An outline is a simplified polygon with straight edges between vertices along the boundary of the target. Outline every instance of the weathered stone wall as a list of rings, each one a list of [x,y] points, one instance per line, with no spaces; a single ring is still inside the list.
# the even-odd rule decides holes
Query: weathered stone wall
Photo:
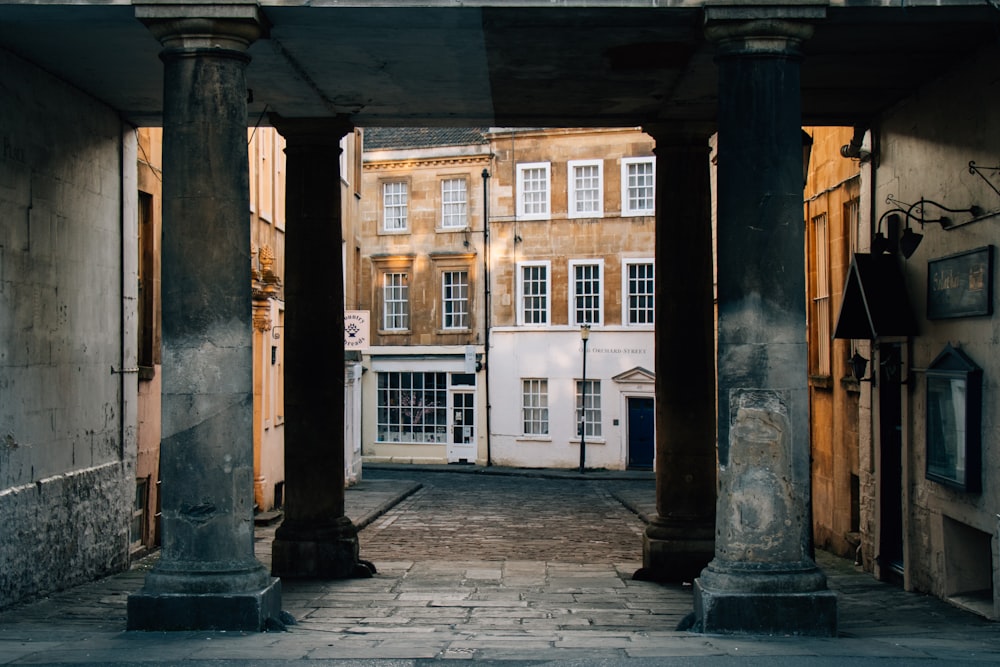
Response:
[[[982,571],[993,574],[994,616],[1000,609],[998,590],[998,544],[996,510],[1000,503],[1000,401],[1000,323],[995,296],[1000,286],[998,271],[993,270],[993,314],[932,320],[927,317],[928,261],[988,245],[997,246],[997,219],[1000,215],[1000,197],[983,179],[969,171],[970,160],[985,168],[996,166],[1000,145],[1000,125],[996,124],[994,108],[1000,101],[1000,81],[993,75],[1000,50],[995,47],[921,90],[883,119],[875,197],[879,213],[889,208],[885,203],[888,194],[910,204],[926,197],[955,209],[977,204],[987,212],[982,219],[946,230],[937,225],[915,226],[924,238],[912,257],[902,263],[908,294],[918,319],[919,336],[913,339],[903,370],[903,484],[905,581],[908,588],[929,591],[945,597],[960,592],[949,581],[948,571],[957,563],[977,562]],[[926,479],[926,378],[922,372],[949,343],[961,350],[983,369],[982,404],[982,491],[961,491]],[[965,526],[969,539],[945,539],[942,524]],[[971,219],[968,213],[948,213],[957,224]],[[1000,185],[996,169],[985,171],[994,186]],[[929,218],[940,213],[929,206]]]
[[[0,51],[0,226],[0,606],[125,567],[127,560],[127,530],[134,485],[134,373],[119,372],[134,365],[134,273],[124,279],[123,257],[135,247],[123,243],[123,219],[134,237],[134,186],[123,184],[123,146],[129,143],[117,115],[107,107],[6,52]],[[121,336],[127,326],[133,338]]]

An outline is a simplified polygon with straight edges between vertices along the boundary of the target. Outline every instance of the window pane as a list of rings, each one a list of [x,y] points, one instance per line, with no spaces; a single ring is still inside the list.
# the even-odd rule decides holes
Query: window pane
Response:
[[[628,309],[628,324],[633,325],[654,324],[654,265],[650,263],[637,263],[628,265],[627,289]]]
[[[547,379],[524,379],[522,395],[523,429],[524,435],[548,435],[548,416]]]
[[[601,318],[601,287],[600,264],[579,264],[574,267],[574,315],[576,324],[600,324]]]
[[[406,273],[385,273],[384,277],[383,294],[383,327],[387,330],[404,330],[408,328],[408,278]]]
[[[650,161],[634,162],[626,164],[626,199],[625,206],[626,212],[636,213],[645,211],[653,212],[655,200],[654,183],[654,163]]]
[[[583,165],[574,167],[573,176],[574,193],[573,210],[578,213],[600,213],[600,192],[601,186],[600,171],[598,165]]]
[[[443,329],[465,329],[469,327],[468,310],[468,273],[464,271],[447,271],[442,274],[443,308]]]
[[[600,384],[600,380],[587,380],[585,384],[581,381],[576,381],[576,414],[578,429],[581,422],[581,405],[585,405],[582,416],[586,436],[593,436],[598,437],[602,436]],[[584,384],[586,388],[586,398],[584,404],[583,397]]]
[[[543,215],[548,213],[547,207],[548,197],[548,170],[544,168],[527,168],[522,170],[522,197],[523,207],[522,212],[526,215]]]
[[[377,438],[379,442],[422,443],[441,443],[446,441],[447,429],[447,373],[388,372],[378,374],[377,410]]]
[[[383,201],[384,231],[404,230],[407,228],[408,196],[407,183],[403,182],[383,183]]]
[[[830,325],[829,262],[830,249],[827,216],[823,214],[813,218],[813,230],[815,266],[814,319],[816,336],[815,343],[816,362],[814,372],[819,375],[829,375],[831,371],[831,362],[830,343],[832,334]]]
[[[545,324],[547,319],[547,298],[548,294],[547,277],[547,266],[541,265],[522,266],[522,321],[526,324]]]
[[[442,181],[442,228],[463,228],[467,226],[467,204],[466,181],[462,179],[450,179]]]

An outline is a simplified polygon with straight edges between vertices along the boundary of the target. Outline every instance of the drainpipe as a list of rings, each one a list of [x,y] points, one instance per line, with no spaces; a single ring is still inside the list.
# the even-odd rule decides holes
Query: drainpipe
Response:
[[[483,229],[484,251],[484,357],[486,412],[486,429],[487,467],[492,466],[491,449],[491,409],[489,383],[490,369],[489,360],[491,317],[490,259],[490,249],[488,203],[488,180],[490,176],[488,169],[484,168],[482,172],[483,186]]]

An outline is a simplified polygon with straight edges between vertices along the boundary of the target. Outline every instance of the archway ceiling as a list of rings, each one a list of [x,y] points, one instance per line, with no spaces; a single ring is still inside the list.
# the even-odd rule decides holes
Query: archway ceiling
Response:
[[[287,117],[318,117],[348,113],[358,126],[627,126],[659,121],[712,125],[715,113],[716,79],[712,48],[704,42],[701,2],[663,4],[621,0],[520,6],[407,6],[403,3],[369,3],[359,7],[332,3],[262,2],[263,12],[271,24],[269,37],[253,44],[247,78],[254,97],[249,108],[251,124],[272,111]],[[802,74],[804,124],[825,125],[864,123],[973,52],[980,44],[997,40],[1000,12],[984,2],[902,7],[847,0],[832,3],[806,46]],[[35,3],[0,4],[0,46],[38,65],[115,108],[136,125],[157,125],[160,121],[162,74],[158,43],[135,17],[131,4],[63,4],[39,0]]]

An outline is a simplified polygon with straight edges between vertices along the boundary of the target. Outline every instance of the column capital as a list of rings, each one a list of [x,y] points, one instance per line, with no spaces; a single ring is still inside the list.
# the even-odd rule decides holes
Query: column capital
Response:
[[[812,36],[813,26],[808,22],[825,18],[825,2],[823,6],[808,5],[801,7],[766,7],[754,12],[744,10],[738,7],[706,7],[706,21],[705,34],[707,39],[715,43],[720,56],[767,55],[800,56],[800,44]]]
[[[271,123],[285,139],[289,148],[303,145],[326,149],[339,146],[341,138],[353,131],[354,126],[349,117],[343,114],[330,117],[304,118],[287,118],[272,112],[268,117]]]
[[[245,52],[252,43],[268,33],[269,25],[257,2],[201,2],[189,0],[178,2],[171,0],[141,0],[135,7],[135,15],[154,35],[167,51],[182,51],[206,49]]]
[[[703,144],[707,147],[709,138],[715,131],[714,124],[704,123],[680,123],[661,120],[643,124],[641,129],[654,139],[657,147],[676,146],[689,146]]]

